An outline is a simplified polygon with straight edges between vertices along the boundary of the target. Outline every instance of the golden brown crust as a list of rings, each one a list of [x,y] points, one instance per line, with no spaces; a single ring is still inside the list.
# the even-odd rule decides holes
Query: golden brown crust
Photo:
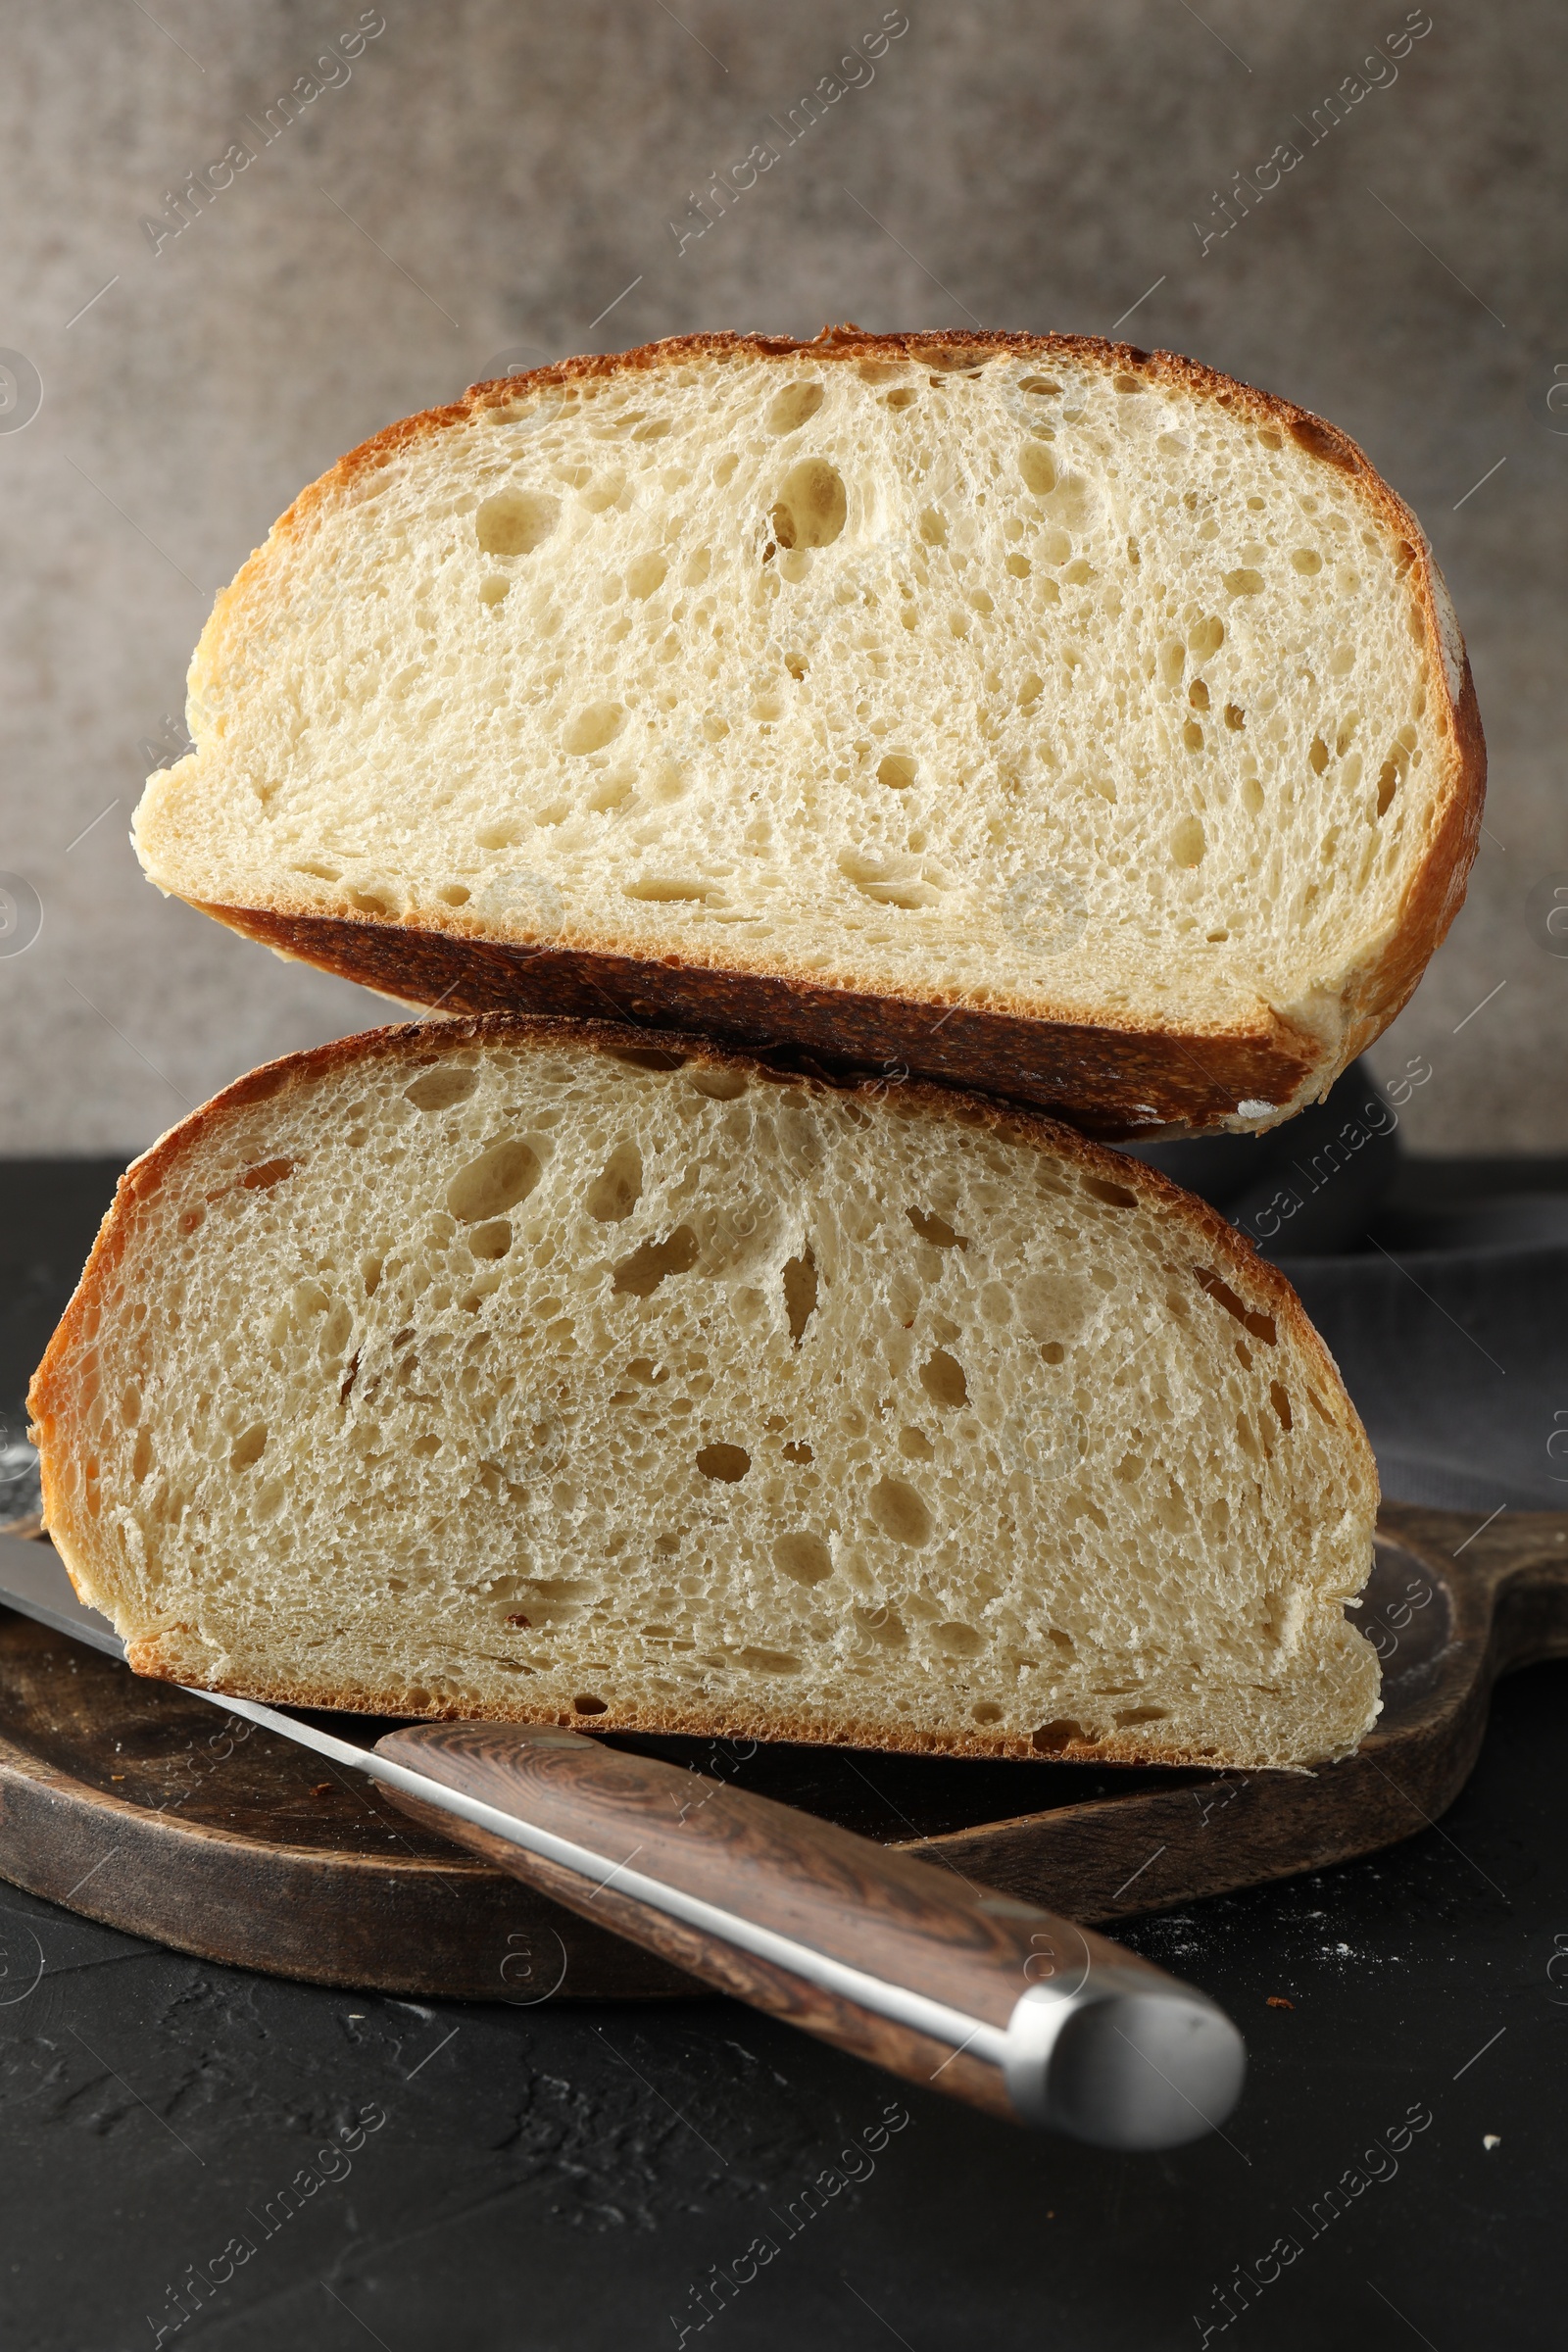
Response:
[[[77,1286],[30,1386],[28,1402],[41,1458],[45,1522],[82,1598],[92,1599],[93,1527],[67,1512],[61,1466],[81,1439],[83,1415],[75,1364],[117,1287],[143,1204],[152,1200],[176,1162],[199,1151],[227,1115],[332,1070],[374,1057],[418,1059],[455,1047],[493,1040],[613,1052],[665,1052],[821,1092],[834,1084],[823,1076],[779,1069],[699,1035],[587,1021],[500,1015],[402,1024],[342,1039],[268,1063],[237,1080],[158,1140],[122,1176]],[[1151,1167],[1113,1152],[1060,1122],[970,1093],[922,1081],[849,1080],[854,1091],[890,1092],[933,1114],[984,1127],[1036,1146],[1182,1221],[1200,1287],[1229,1289],[1250,1313],[1273,1317],[1308,1360],[1325,1408],[1357,1445],[1375,1496],[1376,1471],[1364,1434],[1334,1361],[1287,1279],[1214,1209]],[[994,1757],[1055,1755],[1124,1763],[1206,1764],[1213,1754],[1160,1742],[1153,1727],[1111,1733],[1102,1740],[990,1735],[968,1726],[931,1734],[892,1722],[781,1714],[750,1694],[688,1709],[615,1706],[587,1720],[553,1707],[481,1707],[461,1712],[498,1720],[558,1722],[595,1731],[717,1736]],[[140,1673],[268,1702],[442,1719],[460,1711],[428,1702],[416,1706],[408,1685],[327,1686],[273,1679],[236,1681],[212,1675],[189,1629],[173,1625],[129,1643],[128,1662]]]
[[[554,386],[708,361],[913,362],[954,370],[998,354],[1077,361],[1179,388],[1290,439],[1318,462],[1354,480],[1375,515],[1408,550],[1418,582],[1432,686],[1449,752],[1424,848],[1396,925],[1347,989],[1348,1032],[1337,1050],[1260,1002],[1253,1019],[1222,1028],[1077,1019],[1043,997],[983,1006],[913,1003],[776,966],[770,973],[746,963],[737,942],[710,946],[700,965],[679,955],[641,958],[609,940],[586,939],[562,947],[482,933],[473,917],[423,912],[403,922],[319,913],[304,897],[262,909],[195,901],[226,925],[341,975],[407,1001],[526,1012],[601,1014],[711,1029],[757,1048],[782,1043],[978,1085],[1054,1111],[1108,1138],[1270,1121],[1240,1110],[1245,1102],[1284,1112],[1304,1106],[1400,1011],[1458,909],[1479,839],[1486,754],[1469,667],[1430,549],[1414,516],[1345,433],[1307,411],[1176,354],[1090,337],[995,332],[872,334],[842,324],[808,342],[758,334],[712,333],[670,338],[624,353],[572,358],[521,376],[473,385],[463,401],[399,420],[347,455],[298,497],[274,531],[298,539],[359,482],[423,439]],[[225,616],[269,557],[256,552],[219,604]]]

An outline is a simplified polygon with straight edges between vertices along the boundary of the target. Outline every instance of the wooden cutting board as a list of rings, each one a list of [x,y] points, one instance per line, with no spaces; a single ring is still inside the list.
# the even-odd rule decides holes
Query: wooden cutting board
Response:
[[[298,1979],[390,1992],[513,2001],[670,1996],[704,1990],[671,1967],[585,1922],[416,1828],[367,1781],[6,1610],[0,1613],[0,1878],[112,1926],[199,1956]],[[972,1885],[1026,1896],[1095,1925],[1370,1853],[1429,1826],[1458,1794],[1482,1742],[1493,1682],[1509,1668],[1568,1651],[1568,1515],[1504,1513],[1478,1531],[1473,1516],[1399,1507],[1383,1511],[1376,1568],[1357,1623],[1384,1655],[1384,1716],[1354,1757],[1310,1775],[1127,1769],[1052,1761],[992,1763],[793,1745],[622,1737],[618,1742],[772,1796],[954,1869]],[[351,1730],[368,1744],[391,1725],[363,1718]]]

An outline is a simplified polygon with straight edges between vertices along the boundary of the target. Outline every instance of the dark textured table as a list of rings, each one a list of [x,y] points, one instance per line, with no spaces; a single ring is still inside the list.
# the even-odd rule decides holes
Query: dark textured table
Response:
[[[1563,2342],[1561,2062],[1568,2039],[1568,1666],[1542,1666],[1501,1686],[1480,1770],[1446,1820],[1389,1853],[1315,1877],[1144,1921],[1125,1939],[1223,2001],[1249,2036],[1252,2077],[1225,2132],[1165,2157],[1113,2157],[1008,2130],[722,2002],[625,2007],[417,2005],[289,1984],[179,1958],[0,1886],[0,2344],[6,2352],[123,2352],[172,2340],[250,2352],[455,2347],[460,2352],[633,2352],[645,2345],[987,2347],[1143,2352],[1219,2342],[1300,2348],[1496,2343],[1520,2352]],[[0,1164],[0,1402],[15,1402],[108,1190],[104,1165]],[[1428,1167],[1389,1214],[1442,1209],[1442,1179]],[[1450,1174],[1455,1201],[1483,1192],[1473,1169]]]

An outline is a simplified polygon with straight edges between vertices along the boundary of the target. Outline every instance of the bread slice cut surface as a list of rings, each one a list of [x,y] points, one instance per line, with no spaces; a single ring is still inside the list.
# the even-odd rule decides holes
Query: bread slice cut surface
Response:
[[[112,1615],[136,1669],[207,1688],[302,1704],[993,1754],[1300,1766],[1352,1749],[1377,1711],[1377,1658],[1344,1613],[1369,1573],[1377,1480],[1340,1378],[1287,1284],[1210,1210],[1152,1172],[1038,1116],[926,1085],[829,1087],[684,1038],[654,1050],[633,1031],[499,1017],[374,1032],[255,1072],[174,1130],[129,1170],[32,1390],[49,1528],[83,1596]]]
[[[1269,1125],[1316,1095],[1404,1003],[1458,905],[1478,831],[1484,754],[1462,642],[1417,522],[1346,436],[1297,409],[1174,356],[1064,337],[877,338],[841,329],[808,346],[751,336],[702,336],[543,370],[389,428],[306,490],[217,604],[190,671],[191,755],[149,781],[134,835],[150,878],[256,937],[411,1002],[634,1018],[906,1066],[1052,1107],[1103,1134]]]

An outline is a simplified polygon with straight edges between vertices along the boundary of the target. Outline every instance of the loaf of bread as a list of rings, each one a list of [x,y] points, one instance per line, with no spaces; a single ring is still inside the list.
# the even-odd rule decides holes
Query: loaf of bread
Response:
[[[240,1080],[131,1166],[31,1392],[49,1529],[83,1596],[112,1616],[139,1672],[297,1704],[959,1752],[1299,1766],[1350,1750],[1377,1712],[1378,1660],[1344,1613],[1369,1573],[1377,1489],[1371,1453],[1334,1366],[1288,1286],[1214,1212],[1153,1172],[1035,1114],[922,1083],[832,1086],[680,1036],[498,1015],[382,1030],[280,1061]]]
[[[1402,1005],[1459,905],[1478,831],[1485,756],[1462,640],[1417,522],[1346,436],[1303,412],[1181,359],[1080,338],[868,336],[839,329],[807,346],[759,336],[700,335],[475,387],[462,403],[392,425],[306,490],[217,604],[190,671],[191,755],[148,783],[134,836],[150,878],[255,938],[410,1003],[633,1019],[912,1070],[1031,1102],[1104,1136],[1271,1125],[1315,1097]]]

